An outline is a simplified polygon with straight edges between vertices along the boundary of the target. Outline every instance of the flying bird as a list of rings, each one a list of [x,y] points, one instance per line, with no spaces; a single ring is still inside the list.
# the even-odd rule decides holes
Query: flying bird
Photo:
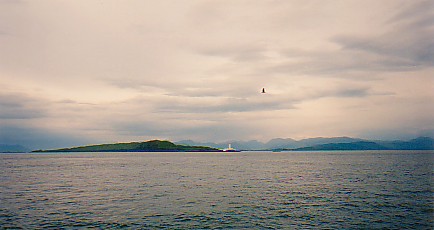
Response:
[[[265,88],[262,88],[262,92],[260,93],[266,93],[265,90]]]

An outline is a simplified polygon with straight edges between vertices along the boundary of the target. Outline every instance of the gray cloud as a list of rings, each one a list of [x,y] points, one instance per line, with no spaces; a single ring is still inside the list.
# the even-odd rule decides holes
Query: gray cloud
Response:
[[[302,102],[320,99],[330,97],[341,98],[366,97],[374,94],[378,95],[378,93],[372,93],[369,87],[363,86],[355,86],[344,85],[326,89],[312,89],[311,92],[307,92],[303,95],[299,95],[295,96],[291,94],[285,93],[278,94],[268,93],[261,95],[259,91],[254,94],[247,97],[224,97],[222,95],[208,98],[168,97],[157,104],[156,111],[162,112],[179,113],[217,113],[240,112],[270,111],[283,110],[289,110],[296,109],[298,104]]]
[[[379,55],[380,61],[377,65],[377,70],[392,71],[402,71],[414,70],[415,68],[430,67],[434,66],[434,43],[431,38],[434,36],[434,32],[422,34],[417,31],[404,30],[383,35],[378,38],[361,38],[346,36],[335,38],[335,41],[345,49],[352,50],[358,50]]]
[[[23,125],[0,125],[0,143],[10,143],[19,144],[27,147],[33,150],[37,149],[41,149],[58,148],[69,146],[76,146],[84,144],[96,143],[94,140],[77,135],[72,135],[69,133],[61,132],[60,130],[55,132],[51,130],[31,127]]]
[[[182,130],[176,130],[175,134],[177,140],[182,140],[186,138],[191,138],[203,140],[235,140],[241,137],[248,137],[257,130],[257,127],[252,126],[252,124],[246,124],[239,122],[223,122],[214,125],[200,126],[192,127]],[[213,132],[209,132],[210,129]],[[184,134],[187,133],[187,135]]]
[[[26,2],[23,0],[0,0],[0,4],[21,4]]]
[[[434,32],[434,4],[430,1],[415,2],[412,6],[399,13],[389,21],[390,29],[384,33],[376,36],[366,36],[362,37],[352,36],[339,36],[332,39],[343,47],[342,48],[349,50],[358,50],[379,55],[390,60],[389,62],[382,62],[387,68],[384,69],[394,70],[393,66],[416,67],[421,68],[434,66]]]
[[[235,68],[229,68],[223,65],[215,71],[221,74],[236,75],[242,75],[254,77],[264,76],[271,80],[277,75],[284,75],[291,76],[303,74],[312,77],[320,76],[339,77],[351,77],[352,74],[359,73],[366,73],[366,80],[370,80],[372,73],[397,72],[412,71],[417,70],[423,67],[428,67],[432,65],[432,48],[433,44],[427,36],[415,35],[406,39],[399,43],[391,45],[389,41],[393,41],[393,37],[402,35],[385,35],[382,39],[372,38],[364,38],[348,36],[337,36],[332,39],[342,49],[326,51],[320,50],[315,51],[292,48],[275,49],[271,49],[267,51],[258,49],[253,52],[243,52],[244,47],[234,47],[232,52],[228,52],[224,49],[215,49],[212,53],[202,53],[208,56],[217,56],[226,58],[227,60],[235,63],[240,62],[242,56],[249,57],[244,60],[252,59],[247,62],[243,62]],[[280,56],[274,57],[268,57],[265,52],[278,54]]]
[[[389,21],[389,23],[406,23],[407,27],[414,26],[417,28],[432,26],[434,23],[433,19],[434,15],[434,4],[429,0],[424,0],[422,1],[415,1],[408,7],[399,12],[393,17]]]
[[[169,136],[170,132],[177,127],[170,126],[160,121],[153,121],[140,119],[139,121],[123,120],[113,121],[112,128],[119,134],[125,136],[154,136],[157,132],[160,137]]]
[[[327,49],[304,50],[298,47],[273,46],[269,44],[267,50],[264,45],[260,46],[256,43],[247,43],[229,46],[217,46],[203,51],[202,55],[224,57],[233,62],[237,62],[245,57],[249,60],[246,74],[269,75],[293,75],[302,74],[314,76],[349,77],[354,73],[370,73],[399,72],[413,71],[434,66],[434,26],[434,11],[432,1],[421,1],[413,4],[392,16],[384,26],[386,30],[370,34],[356,35],[352,33],[333,35],[329,40],[339,46],[338,49]],[[228,72],[223,65],[219,70],[229,74],[234,74],[230,68]],[[281,54],[277,57],[266,56],[265,52]]]
[[[69,105],[84,105],[93,106],[97,106],[97,104],[93,103],[80,102],[75,100],[67,99],[62,99],[64,100],[55,101],[55,103]]]
[[[259,81],[252,78],[240,77],[233,77],[231,80],[224,76],[210,76],[206,77],[201,77],[183,80],[183,78],[175,79],[169,79],[156,77],[154,78],[134,78],[112,79],[105,79],[103,81],[113,86],[123,89],[132,89],[142,93],[149,93],[154,95],[159,94],[163,94],[167,96],[203,97],[244,97],[253,96],[257,94],[263,86]]]
[[[27,1],[23,4],[9,4],[16,1],[0,1],[0,84],[3,90],[0,94],[0,125],[13,134],[10,139],[3,132],[2,139],[14,144],[12,137],[21,143],[20,135],[34,144],[36,139],[47,145],[49,139],[70,145],[63,138],[81,136],[103,142],[137,140],[148,138],[205,139],[244,139],[252,137],[263,138],[290,135],[294,138],[322,135],[356,135],[365,130],[387,129],[394,130],[430,129],[428,108],[432,103],[432,89],[428,86],[433,74],[433,4],[429,1],[388,0],[384,1],[308,1],[274,0],[252,3],[248,1],[184,1],[180,2],[150,1],[130,1],[126,5],[114,0],[108,0],[103,3],[82,0],[63,2],[46,1],[38,3]],[[268,90],[263,96],[260,92],[263,86]]]
[[[232,139],[237,139],[251,135],[257,128],[252,126],[248,121],[235,121],[227,117],[219,117],[214,121],[212,122],[187,116],[178,116],[175,120],[169,119],[165,121],[147,121],[135,122],[127,120],[115,122],[114,127],[117,131],[123,135],[131,137],[131,136],[140,137],[151,137],[163,139],[178,140],[188,139],[203,140],[220,140],[220,141]]]
[[[160,76],[156,76],[152,77],[131,77],[115,78],[101,79],[101,81],[113,86],[118,87],[122,89],[132,89],[143,92],[149,92],[159,91],[159,93],[163,92],[167,93],[173,90],[182,90],[191,87],[196,87],[203,82],[198,82],[194,80],[184,79],[173,79],[168,77]]]
[[[412,71],[434,66],[434,34],[433,23],[409,23],[404,17],[399,20],[395,20],[389,31],[373,36],[367,36],[343,35],[335,36],[330,40],[341,47],[341,50],[330,51],[326,52],[322,51],[307,51],[292,49],[282,52],[289,59],[264,70],[269,72],[301,74],[299,73],[320,75],[325,74],[332,75],[355,72],[369,72]],[[417,21],[429,21],[434,22],[433,12],[422,9],[416,15],[411,14],[412,20]]]
[[[259,98],[220,98],[209,102],[201,102],[183,103],[181,99],[177,99],[173,101],[169,101],[165,103],[158,106],[158,111],[162,112],[183,113],[216,113],[239,112],[267,111],[275,110],[290,109],[294,109],[293,103],[289,99],[288,101],[275,98],[267,98],[263,99]]]
[[[337,92],[336,95],[336,96],[341,97],[364,97],[368,95],[368,89],[364,88],[360,89],[345,89]]]
[[[45,109],[46,105],[46,102],[42,100],[36,99],[24,94],[12,93],[0,93],[0,119],[30,119],[43,117],[48,116]]]
[[[264,60],[266,58],[265,54],[266,48],[260,45],[254,44],[255,45],[242,44],[238,44],[228,45],[224,44],[221,46],[215,46],[202,49],[199,53],[204,55],[228,58],[236,62],[251,62]]]
[[[417,135],[420,136],[425,136],[434,138],[434,129],[423,129],[422,131],[421,129]]]

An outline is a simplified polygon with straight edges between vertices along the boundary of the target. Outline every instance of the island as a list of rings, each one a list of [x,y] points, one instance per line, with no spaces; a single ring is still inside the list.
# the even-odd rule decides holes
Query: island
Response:
[[[35,150],[31,152],[223,152],[220,149],[202,146],[194,146],[178,145],[173,143],[169,141],[161,140],[149,140],[151,141],[139,142],[121,143],[93,145],[76,147],[47,150]]]
[[[349,151],[356,150],[354,151],[375,150],[434,150],[434,139],[429,137],[419,137],[408,141],[365,141],[367,140],[345,143],[329,143],[310,146],[292,149],[273,149],[273,151],[329,151]]]

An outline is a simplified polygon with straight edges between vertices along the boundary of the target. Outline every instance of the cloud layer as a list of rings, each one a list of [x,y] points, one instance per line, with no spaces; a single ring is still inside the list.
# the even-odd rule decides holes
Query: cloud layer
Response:
[[[33,148],[119,141],[131,141],[157,138],[174,140],[191,139],[198,141],[216,141],[257,139],[262,141],[277,137],[303,138],[319,136],[349,136],[374,139],[409,138],[434,131],[434,41],[434,4],[430,1],[302,1],[234,1],[128,1],[124,3],[109,0],[105,1],[36,2],[26,1],[0,1],[0,143],[28,145]],[[259,93],[264,86],[267,94]]]

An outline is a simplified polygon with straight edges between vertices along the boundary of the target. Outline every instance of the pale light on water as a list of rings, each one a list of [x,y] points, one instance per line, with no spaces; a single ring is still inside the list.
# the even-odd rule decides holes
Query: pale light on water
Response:
[[[105,228],[255,228],[263,229],[306,228],[407,228],[430,229],[434,227],[433,220],[433,152],[392,152],[375,151],[371,152],[284,152],[280,153],[262,152],[218,153],[81,153],[59,154],[0,154],[1,175],[0,188],[0,228],[86,228],[90,227]]]

